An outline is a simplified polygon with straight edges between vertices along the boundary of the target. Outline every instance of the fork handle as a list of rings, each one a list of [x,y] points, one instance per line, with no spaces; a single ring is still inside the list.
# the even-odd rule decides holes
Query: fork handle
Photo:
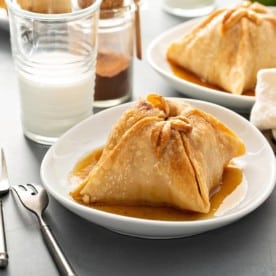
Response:
[[[2,200],[0,200],[0,267],[3,268],[7,266],[8,264],[8,257],[6,241],[5,230],[4,220],[3,211],[3,207]]]
[[[44,239],[50,252],[52,255],[61,275],[71,276],[75,276],[77,275],[74,271],[73,269],[62,250],[48,225],[43,225],[41,226],[41,230]]]

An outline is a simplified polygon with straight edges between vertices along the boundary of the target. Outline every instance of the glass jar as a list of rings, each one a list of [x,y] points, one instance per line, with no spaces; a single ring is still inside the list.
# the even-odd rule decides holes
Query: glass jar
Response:
[[[83,9],[79,4],[79,0],[65,0],[55,1],[45,0],[37,1],[5,0],[8,7],[12,52],[18,79],[22,125],[25,136],[34,141],[43,144],[51,145],[67,130],[92,114],[96,59],[97,51],[97,27],[101,0],[90,1]]]
[[[135,4],[131,3],[128,5],[111,9],[101,9],[98,31],[98,49],[96,69],[96,78],[94,100],[94,107],[99,108],[105,108],[114,106],[122,103],[130,99],[132,94],[133,80],[133,64],[134,26],[134,22]]]

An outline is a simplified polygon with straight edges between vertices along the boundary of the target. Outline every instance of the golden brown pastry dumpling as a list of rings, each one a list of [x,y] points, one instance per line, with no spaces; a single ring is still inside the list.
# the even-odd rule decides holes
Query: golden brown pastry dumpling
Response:
[[[256,76],[259,69],[266,68],[276,67],[276,53],[275,49],[276,41],[276,16],[264,6],[258,3],[253,3],[245,1],[234,8],[226,8],[215,11],[211,14],[190,32],[185,35],[177,41],[171,44],[167,52],[167,56],[168,60],[192,72],[204,81],[214,84],[229,92],[236,94],[241,94],[246,91],[254,89],[256,82]]]
[[[71,194],[74,198],[81,199],[86,203],[94,203],[128,205],[172,206],[176,208],[201,212],[208,212],[210,207],[209,197],[210,191],[220,183],[224,168],[232,158],[241,155],[245,152],[245,147],[242,141],[226,126],[211,115],[193,107],[189,104],[175,99],[168,100],[158,95],[151,94],[146,99],[142,99],[136,104],[124,113],[112,129],[101,157],[84,182]]]

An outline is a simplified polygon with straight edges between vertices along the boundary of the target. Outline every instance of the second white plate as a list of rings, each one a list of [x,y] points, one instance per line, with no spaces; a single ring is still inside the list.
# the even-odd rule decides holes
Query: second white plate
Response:
[[[166,53],[169,46],[172,42],[180,38],[187,32],[191,30],[195,25],[199,23],[202,19],[194,19],[185,22],[163,33],[152,41],[149,46],[147,52],[147,59],[149,63],[155,71],[161,75],[172,87],[184,95],[189,97],[203,100],[215,103],[240,111],[248,113],[255,101],[255,97],[253,96],[236,95],[224,92],[224,91],[205,87],[188,81],[180,78],[174,75],[166,58]]]

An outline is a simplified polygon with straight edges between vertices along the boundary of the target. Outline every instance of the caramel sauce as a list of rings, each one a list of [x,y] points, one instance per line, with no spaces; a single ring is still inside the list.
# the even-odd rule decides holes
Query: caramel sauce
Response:
[[[88,205],[92,208],[103,211],[120,215],[139,218],[155,220],[178,221],[189,221],[209,218],[214,216],[217,211],[221,206],[224,200],[242,183],[243,174],[240,168],[230,164],[225,169],[223,175],[222,180],[220,185],[213,194],[210,201],[211,203],[211,207],[209,213],[205,214],[188,211],[184,211],[169,207],[132,206],[106,205],[92,204]],[[103,149],[101,148],[91,152],[77,163],[72,172],[69,179],[75,182],[73,186],[78,186],[87,176],[89,172],[97,162],[101,155]],[[81,204],[85,204],[79,199],[77,202]]]
[[[132,63],[129,57],[124,55],[113,52],[103,53],[99,52],[97,58],[96,72],[95,89],[94,99],[97,101],[117,99],[129,95],[131,91],[132,77]]]
[[[168,61],[170,65],[170,67],[174,75],[182,79],[195,84],[205,87],[213,89],[218,90],[225,93],[231,94],[230,92],[224,91],[224,89],[218,86],[207,82],[200,78],[194,74],[184,69],[170,61]],[[246,91],[241,95],[251,96],[255,96],[255,91],[251,90],[253,91]]]

